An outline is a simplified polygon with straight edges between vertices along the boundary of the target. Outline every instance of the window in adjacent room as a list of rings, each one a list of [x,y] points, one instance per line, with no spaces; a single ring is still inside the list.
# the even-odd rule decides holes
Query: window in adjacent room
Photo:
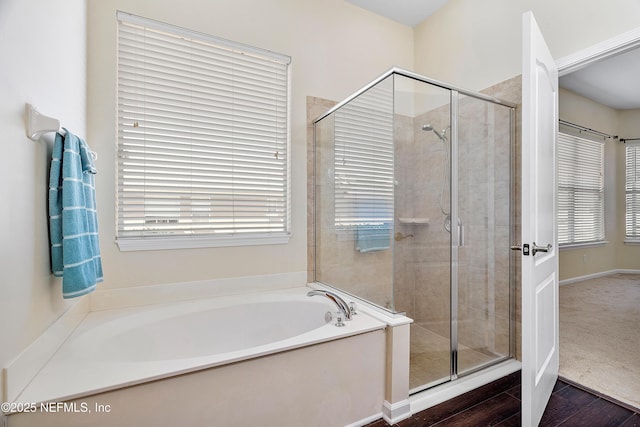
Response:
[[[626,174],[625,185],[626,207],[626,240],[640,242],[640,144],[627,142],[625,147],[626,155]]]
[[[289,57],[279,54],[119,12],[117,58],[117,137],[117,241],[121,250],[131,250],[283,243],[288,240],[290,230],[289,139]]]
[[[558,144],[558,240],[560,245],[568,245],[592,243],[604,241],[604,143],[564,133],[559,133]]]

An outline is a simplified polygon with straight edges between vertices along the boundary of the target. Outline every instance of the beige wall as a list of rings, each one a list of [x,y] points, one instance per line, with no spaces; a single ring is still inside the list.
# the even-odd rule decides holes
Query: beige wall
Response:
[[[3,151],[0,157],[0,197],[3,207],[0,217],[0,335],[0,369],[4,366],[36,337],[70,305],[61,298],[61,281],[50,277],[49,246],[47,220],[48,169],[53,133],[37,143],[26,138],[24,117],[25,103],[30,102],[43,113],[60,119],[63,125],[82,137],[86,132],[85,102],[86,60],[86,10],[84,0],[3,0],[0,4],[0,49],[3,59],[0,69],[0,117],[3,135]]]
[[[625,165],[625,147],[623,143],[608,139],[605,143],[605,238],[607,243],[603,246],[561,250],[560,255],[560,280],[567,279],[619,269],[640,269],[640,245],[624,245],[625,229],[625,200],[624,187]],[[559,109],[560,119],[585,126],[608,134],[631,138],[635,135],[640,136],[640,110],[616,110],[590,100],[563,88],[560,92]]]
[[[554,57],[558,59],[640,26],[640,3],[636,0],[612,0],[607,2],[576,0],[450,0],[440,10],[415,28],[415,72],[474,90],[480,90],[521,74],[522,13],[532,10]]]
[[[89,140],[101,156],[102,172],[96,179],[101,229],[100,234],[105,276],[104,286],[125,287],[159,283],[182,282],[218,278],[306,271],[306,95],[341,100],[392,66],[413,67],[413,34],[412,29],[365,11],[341,0],[316,1],[264,0],[215,1],[195,0],[173,1],[89,0],[88,5],[89,42],[88,69],[88,118]],[[114,167],[116,80],[115,56],[116,48],[116,9],[292,56],[291,121],[292,149],[292,237],[288,244],[276,246],[256,246],[204,249],[133,252],[120,252],[114,243],[115,233],[114,222],[115,184]]]

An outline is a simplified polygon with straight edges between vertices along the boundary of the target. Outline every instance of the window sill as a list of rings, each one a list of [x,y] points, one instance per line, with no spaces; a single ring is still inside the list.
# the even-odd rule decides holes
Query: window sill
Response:
[[[560,251],[577,249],[581,249],[595,247],[602,247],[607,245],[609,241],[597,241],[599,242],[594,242],[580,243],[572,244],[560,245],[559,247]]]
[[[280,234],[276,235],[260,235],[244,236],[222,237],[203,236],[181,237],[161,237],[153,236],[142,238],[124,238],[116,239],[116,243],[122,252],[133,251],[163,250],[205,248],[244,246],[255,246],[264,245],[287,244],[290,238],[290,234]]]
[[[626,239],[624,242],[625,245],[640,245],[640,240],[638,239]]]

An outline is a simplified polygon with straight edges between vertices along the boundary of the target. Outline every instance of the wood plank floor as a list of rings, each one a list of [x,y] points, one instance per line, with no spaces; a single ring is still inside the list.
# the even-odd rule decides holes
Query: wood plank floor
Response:
[[[506,377],[416,414],[394,425],[394,427],[457,426],[463,427],[498,426],[503,427],[520,426],[521,412],[521,400],[520,371]],[[623,427],[640,426],[640,415],[637,409],[613,402],[605,396],[600,396],[559,379],[555,387],[541,422],[540,427],[568,426],[584,427]],[[388,423],[383,420],[379,420],[366,427],[389,427]]]

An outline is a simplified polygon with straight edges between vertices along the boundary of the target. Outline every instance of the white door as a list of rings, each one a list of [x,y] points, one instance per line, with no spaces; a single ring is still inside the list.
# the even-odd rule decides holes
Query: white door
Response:
[[[558,121],[558,70],[532,13],[528,12],[523,15],[522,174],[522,374],[522,426],[537,426],[542,416],[558,375],[559,358],[558,323],[559,304],[558,297],[558,257],[556,227],[556,163],[555,159]]]

